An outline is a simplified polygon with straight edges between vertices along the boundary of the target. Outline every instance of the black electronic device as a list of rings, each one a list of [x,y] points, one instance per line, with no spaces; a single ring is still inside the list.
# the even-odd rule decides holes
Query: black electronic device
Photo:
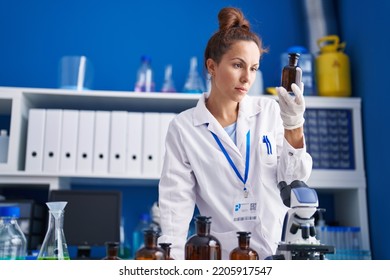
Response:
[[[68,246],[77,246],[77,259],[90,259],[91,246],[104,246],[106,242],[120,242],[120,232],[122,209],[122,195],[120,191],[84,190],[53,190],[50,194],[50,201],[67,201],[68,203],[65,208],[64,220],[64,224],[63,228],[66,241]]]

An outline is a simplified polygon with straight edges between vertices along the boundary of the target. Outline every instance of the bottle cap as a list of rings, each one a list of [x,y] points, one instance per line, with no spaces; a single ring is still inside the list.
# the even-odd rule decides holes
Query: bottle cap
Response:
[[[14,217],[19,218],[20,216],[20,208],[18,206],[14,205],[3,205],[5,206],[0,206],[0,216],[5,217]]]

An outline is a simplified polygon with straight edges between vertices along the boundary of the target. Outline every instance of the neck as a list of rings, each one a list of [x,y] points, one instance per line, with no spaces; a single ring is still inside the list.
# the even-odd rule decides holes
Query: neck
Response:
[[[225,127],[232,124],[237,121],[239,105],[239,104],[240,103],[229,100],[223,100],[215,98],[211,95],[210,96],[206,101],[206,106],[207,108],[210,112],[217,120],[220,123],[222,127]]]

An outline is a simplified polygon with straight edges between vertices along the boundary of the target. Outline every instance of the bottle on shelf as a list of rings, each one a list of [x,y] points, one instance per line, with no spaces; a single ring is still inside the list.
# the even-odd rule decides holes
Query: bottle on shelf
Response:
[[[119,252],[119,242],[106,242],[105,247],[106,245],[106,256],[102,259],[105,260],[120,260],[122,259],[118,256]]]
[[[49,209],[49,214],[48,229],[45,236],[43,243],[38,255],[38,260],[70,260],[69,254],[65,237],[63,229],[64,213],[64,209],[67,203],[67,202],[60,201],[58,202],[50,202],[46,203]]]
[[[144,246],[138,250],[137,251],[135,255],[135,260],[165,260],[166,253],[162,248],[158,247],[157,242],[157,240],[159,236],[156,231],[150,229],[144,231]]]
[[[0,131],[0,163],[6,163],[8,159],[8,152],[9,142],[9,138],[7,130],[3,129],[1,130]]]
[[[221,244],[217,238],[210,234],[211,224],[211,217],[201,216],[197,216],[195,219],[196,234],[190,237],[187,241],[185,245],[185,260],[220,260],[222,256],[221,253]]]
[[[3,206],[0,206],[0,260],[25,260],[27,253],[27,243],[26,238],[19,225],[18,220],[20,216],[20,208],[15,205],[7,205]]]
[[[259,258],[258,254],[255,250],[250,247],[250,237],[251,233],[249,232],[237,232],[238,238],[238,247],[234,248],[230,253],[230,257],[229,255],[230,260],[258,260]]]
[[[161,92],[175,93],[176,91],[175,85],[172,76],[172,65],[170,64],[166,66],[165,71],[164,82],[162,87]]]
[[[172,243],[159,243],[160,247],[165,251],[165,259],[168,260],[175,260],[170,256],[171,244]]]
[[[184,87],[183,92],[186,93],[202,93],[206,90],[205,89],[204,83],[202,78],[198,72],[197,67],[198,63],[196,57],[192,57],[190,61],[190,67],[189,71]]]
[[[135,92],[153,92],[155,89],[155,85],[153,79],[153,71],[151,65],[151,59],[148,55],[143,55],[141,58],[141,64],[139,68],[138,67],[136,82],[134,89]]]
[[[285,88],[290,94],[293,94],[291,86],[293,82],[299,86],[300,86],[301,81],[302,77],[302,71],[300,67],[298,66],[298,62],[300,54],[298,53],[289,53],[289,63],[284,68],[283,66],[282,75],[282,79],[281,86]]]

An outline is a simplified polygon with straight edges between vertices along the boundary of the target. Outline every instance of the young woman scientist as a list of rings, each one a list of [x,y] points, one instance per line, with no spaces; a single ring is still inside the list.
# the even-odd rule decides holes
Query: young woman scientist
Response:
[[[287,208],[283,205],[277,183],[283,180],[289,184],[294,180],[306,181],[310,175],[312,167],[312,159],[306,151],[303,130],[305,105],[303,97],[303,85],[293,85],[294,97],[290,96],[284,88],[278,88],[279,104],[273,99],[248,97],[247,93],[255,79],[261,56],[264,52],[260,38],[251,31],[249,22],[245,19],[241,11],[235,8],[223,8],[219,13],[219,30],[209,39],[205,52],[205,65],[211,76],[211,89],[209,94],[203,94],[195,107],[182,112],[171,122],[166,139],[166,153],[159,188],[159,202],[162,232],[159,242],[172,242],[171,256],[175,259],[183,259],[189,224],[193,217],[196,204],[201,214],[212,218],[211,232],[221,243],[223,259],[228,259],[230,251],[237,246],[237,231],[251,231],[251,247],[257,251],[261,260],[274,254],[281,237],[282,224]]]

